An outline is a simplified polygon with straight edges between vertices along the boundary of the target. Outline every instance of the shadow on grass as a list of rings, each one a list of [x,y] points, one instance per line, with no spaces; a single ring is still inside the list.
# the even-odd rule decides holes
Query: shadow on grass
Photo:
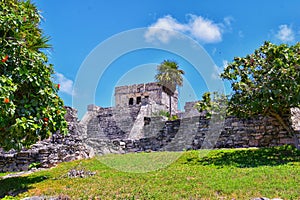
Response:
[[[242,168],[248,167],[271,166],[276,166],[294,162],[300,162],[300,151],[295,148],[291,146],[286,145],[286,146],[266,148],[252,149],[228,150],[219,150],[211,152],[209,155],[202,158],[198,157],[187,157],[184,162],[186,164],[213,165],[218,166],[230,166]]]
[[[38,183],[48,178],[45,176],[38,176],[34,177],[26,176],[21,176],[19,177],[13,177],[0,180],[0,199],[6,196],[6,195],[11,196],[15,196],[19,194],[27,191],[27,190],[32,188],[31,184]]]

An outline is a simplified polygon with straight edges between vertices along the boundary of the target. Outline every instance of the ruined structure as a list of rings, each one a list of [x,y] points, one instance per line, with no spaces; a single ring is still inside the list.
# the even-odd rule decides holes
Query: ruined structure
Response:
[[[148,83],[146,84],[140,84],[128,86],[115,87],[115,107],[104,108],[93,105],[88,105],[88,110],[82,119],[81,123],[86,125],[86,133],[90,137],[102,139],[123,139],[127,138],[134,139],[139,139],[144,137],[143,127],[144,125],[144,119],[156,115],[162,110],[169,110],[169,98],[163,88],[156,83]],[[176,91],[173,97],[172,95],[172,103],[173,113],[177,113],[178,94]]]
[[[190,102],[185,105],[185,111],[180,113],[181,118],[174,121],[168,121],[162,117],[156,114],[161,110],[168,110],[168,97],[161,87],[154,83],[115,87],[116,107],[103,108],[93,105],[89,105],[86,113],[80,122],[77,118],[77,111],[69,107],[66,107],[68,113],[65,117],[68,122],[69,133],[66,137],[59,134],[53,134],[51,138],[33,145],[31,149],[25,149],[20,152],[0,152],[0,172],[11,171],[27,170],[31,163],[39,163],[44,167],[49,167],[61,162],[92,157],[94,153],[99,154],[151,151],[179,151],[193,149],[214,148],[267,147],[288,144],[292,144],[299,147],[300,137],[299,133],[292,137],[288,133],[274,118],[260,117],[249,119],[241,119],[234,117],[229,117],[220,121],[214,121],[206,118],[196,111],[194,107],[195,102]],[[300,109],[292,109],[292,119],[295,130],[300,130]],[[177,113],[177,92],[172,99],[172,106]]]
[[[40,167],[46,168],[54,166],[59,163],[71,161],[81,159],[90,158],[94,156],[94,152],[92,148],[86,145],[84,135],[82,135],[82,126],[78,123],[77,112],[76,110],[69,107],[65,107],[67,111],[65,117],[68,123],[68,127],[69,133],[64,136],[58,133],[54,133],[50,138],[39,142],[35,144],[29,149],[23,149],[19,152],[12,150],[8,152],[3,151],[0,147],[0,172],[17,171],[23,171],[28,170],[31,163],[36,163]]]
[[[136,152],[148,150],[157,151],[180,151],[184,149],[217,148],[258,147],[274,146],[286,144],[293,144],[300,143],[294,138],[290,137],[285,129],[278,124],[276,120],[269,118],[261,117],[253,119],[240,119],[233,117],[229,117],[221,122],[213,122],[203,116],[196,110],[194,106],[196,102],[190,102],[186,103],[184,112],[177,111],[178,93],[172,98],[172,103],[173,113],[178,113],[181,119],[174,121],[168,121],[162,117],[157,115],[161,110],[168,110],[168,104],[169,100],[167,95],[160,86],[155,83],[149,83],[136,85],[115,87],[115,97],[116,107],[104,108],[93,105],[88,106],[88,111],[79,124],[86,127],[84,134],[87,136],[86,144],[94,148],[98,154],[125,152]]]
[[[147,83],[145,84],[139,84],[127,86],[120,86],[115,88],[115,104],[116,108],[124,108],[128,107],[144,105],[149,104],[155,104],[165,106],[165,110],[169,108],[169,98],[167,94],[163,89],[164,88],[160,86],[156,83]],[[176,93],[172,96],[172,107],[174,112],[177,112],[178,96],[178,92],[174,92]]]

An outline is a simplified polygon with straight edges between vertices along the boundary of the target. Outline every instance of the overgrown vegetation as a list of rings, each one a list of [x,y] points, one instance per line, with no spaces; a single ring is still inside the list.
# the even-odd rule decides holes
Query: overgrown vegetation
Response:
[[[216,117],[224,118],[228,113],[227,107],[228,105],[228,101],[229,101],[227,96],[223,94],[219,94],[218,92],[207,92],[202,95],[202,99],[195,104],[196,109],[200,112],[200,113],[205,112],[205,115],[208,119],[212,117],[213,116],[218,116]]]
[[[164,110],[160,110],[159,112],[155,113],[153,113],[153,116],[157,116],[164,117],[171,121],[179,119],[180,118],[176,115],[172,115],[171,117],[169,112]]]
[[[255,197],[265,197],[274,198],[279,197],[285,199],[300,199],[300,152],[291,146],[278,147],[258,149],[222,150],[213,150],[208,152],[198,151],[188,151],[183,153],[177,152],[164,152],[135,154],[115,155],[109,155],[110,162],[118,163],[127,166],[133,163],[144,163],[145,158],[149,159],[147,163],[160,161],[167,154],[181,157],[169,166],[158,170],[146,173],[129,173],[123,172],[110,168],[102,163],[99,159],[84,160],[60,164],[58,167],[49,170],[37,172],[28,176],[11,178],[0,180],[0,197],[10,193],[15,194],[19,197],[38,195],[57,196],[61,194],[66,195],[74,199],[249,199]],[[78,166],[86,170],[96,172],[95,176],[83,178],[67,178],[66,174],[70,170]],[[208,153],[205,157],[198,157],[200,155]]]
[[[228,64],[221,76],[224,79],[230,81],[233,92],[233,94],[230,99],[228,108],[235,116],[246,117],[251,117],[257,115],[261,115],[273,117],[287,130],[293,135],[293,131],[289,123],[286,119],[289,119],[290,115],[290,109],[294,107],[298,107],[300,103],[300,43],[289,46],[286,44],[276,45],[266,41],[261,47],[254,51],[254,53],[243,57],[235,57],[233,62]]]
[[[34,168],[38,168],[41,167],[41,163],[39,162],[35,162],[31,163],[28,167],[29,171],[30,170]]]
[[[184,75],[184,71],[180,69],[176,61],[164,60],[161,64],[157,66],[157,73],[155,76],[157,83],[163,87],[164,91],[168,94],[169,98],[169,113],[171,117],[172,115],[172,103],[171,99],[174,94],[176,90],[177,86],[182,86],[183,82],[183,78],[182,75]]]
[[[52,133],[58,130],[62,132],[66,132],[66,122],[64,118],[65,112],[62,99],[57,95],[60,85],[52,83],[51,76],[54,72],[52,65],[48,64],[47,55],[42,51],[49,47],[48,42],[49,38],[44,36],[42,31],[39,27],[41,17],[36,7],[30,1],[8,0],[2,0],[0,3],[0,91],[0,146],[8,150],[12,148],[20,150],[23,146],[27,147],[41,139],[45,139]]]
[[[284,44],[276,45],[266,41],[261,47],[254,51],[254,53],[243,57],[235,57],[233,62],[228,65],[221,74],[221,78],[230,81],[233,93],[228,96],[214,92],[208,92],[204,93],[201,100],[196,104],[196,108],[201,112],[206,112],[207,118],[211,118],[213,114],[223,116],[228,115],[232,115],[243,118],[254,117],[259,115],[272,117],[276,119],[289,133],[294,134],[294,132],[290,125],[291,108],[295,107],[299,107],[300,101],[300,43],[290,46]]]

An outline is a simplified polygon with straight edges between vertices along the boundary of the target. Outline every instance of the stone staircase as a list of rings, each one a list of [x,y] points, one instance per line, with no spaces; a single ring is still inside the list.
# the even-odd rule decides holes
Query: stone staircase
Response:
[[[149,105],[143,105],[142,107],[141,105],[140,111],[135,121],[129,134],[128,139],[136,140],[144,137],[144,131],[143,133],[144,123],[144,117],[147,116],[148,116],[149,111]]]
[[[200,118],[184,118],[186,119],[182,119],[177,133],[173,139],[164,147],[160,150],[167,151],[180,151],[187,150],[192,148],[192,144],[195,137],[195,133],[197,133],[198,126],[195,126],[195,125],[199,119]]]

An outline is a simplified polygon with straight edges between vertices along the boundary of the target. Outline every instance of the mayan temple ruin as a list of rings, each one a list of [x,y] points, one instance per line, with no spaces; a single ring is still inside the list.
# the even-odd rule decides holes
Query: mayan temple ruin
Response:
[[[180,151],[193,149],[265,147],[276,146],[287,144],[291,144],[299,147],[300,134],[291,137],[288,133],[275,119],[261,116],[249,119],[240,119],[233,116],[226,117],[224,120],[213,122],[195,109],[195,102],[187,102],[183,111],[177,111],[178,97],[177,91],[171,99],[172,105],[172,113],[176,113],[180,118],[176,120],[169,120],[158,113],[161,111],[168,111],[169,107],[169,98],[163,88],[156,83],[146,83],[126,86],[120,86],[115,88],[115,106],[106,108],[101,107],[94,105],[89,105],[85,114],[82,120],[78,120],[76,108],[66,107],[68,113],[65,117],[68,122],[69,134],[65,136],[55,133],[48,139],[33,145],[31,149],[25,149],[20,152],[13,151],[7,152],[0,152],[0,167],[3,172],[8,171],[12,171],[27,170],[30,163],[38,162],[44,167],[50,167],[58,163],[73,160],[92,157],[96,154],[100,155],[114,153],[123,153],[153,151]],[[299,124],[300,120],[299,110],[293,110],[292,122],[296,130],[300,130]]]
[[[155,83],[148,83],[144,84],[139,84],[127,86],[120,86],[115,88],[115,107],[104,108],[93,105],[88,105],[88,110],[81,121],[83,123],[87,125],[87,133],[91,136],[104,139],[123,139],[127,138],[132,139],[139,139],[145,137],[143,130],[145,118],[153,117],[163,110],[167,111],[169,108],[169,97],[162,87]],[[177,114],[178,100],[178,94],[176,91],[172,98],[172,112]]]

